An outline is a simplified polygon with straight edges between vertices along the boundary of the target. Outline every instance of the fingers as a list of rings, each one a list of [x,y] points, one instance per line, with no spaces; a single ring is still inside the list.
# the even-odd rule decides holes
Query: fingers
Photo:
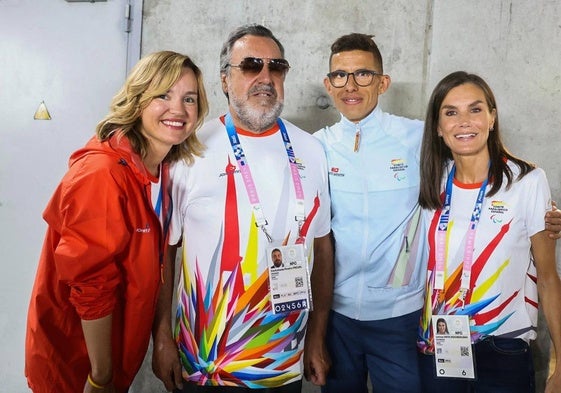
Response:
[[[325,385],[326,381],[326,376],[324,372],[317,373],[314,371],[312,371],[308,379],[311,383],[318,386],[322,386]]]
[[[329,369],[329,364],[323,360],[319,360],[316,364],[312,361],[304,367],[304,374],[305,378],[313,384],[318,386],[322,386],[326,384],[327,373]]]
[[[175,385],[177,389],[182,389],[183,387],[182,369],[180,364],[181,363],[177,362],[174,365],[174,373],[173,371]]]
[[[178,361],[170,366],[170,368],[166,375],[159,377],[162,381],[167,391],[173,391],[176,389],[183,389],[183,381],[181,373],[181,367]]]
[[[558,210],[554,200],[552,203],[552,210],[546,212],[545,224],[545,229],[549,231],[548,237],[552,239],[556,240],[561,238],[561,210]]]
[[[169,377],[168,377],[161,379],[164,384],[166,391],[170,392],[174,391],[175,387],[175,384],[170,375]]]
[[[177,346],[171,337],[164,337],[160,336],[155,342],[152,357],[152,368],[154,373],[163,383],[167,391],[172,391],[176,389],[182,389],[183,380],[182,377],[182,369],[178,354]]]

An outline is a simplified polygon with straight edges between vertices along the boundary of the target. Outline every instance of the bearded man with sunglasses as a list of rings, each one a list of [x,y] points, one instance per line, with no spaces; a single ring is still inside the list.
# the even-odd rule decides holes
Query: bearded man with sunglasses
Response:
[[[327,344],[332,363],[326,385],[322,387],[322,393],[367,393],[368,374],[375,392],[416,393],[421,391],[416,344],[426,274],[425,237],[419,225],[419,182],[420,148],[424,122],[385,113],[378,105],[378,97],[389,89],[391,78],[384,73],[381,53],[370,35],[353,33],[338,38],[331,46],[330,71],[324,79],[324,86],[342,116],[339,122],[314,134],[323,144],[327,155],[332,209],[332,229],[335,245],[335,278],[332,310],[328,322]],[[546,229],[560,231],[561,215],[559,210],[548,213]]]
[[[330,361],[324,344],[326,325],[331,303],[333,274],[333,252],[330,237],[330,206],[326,161],[321,143],[311,135],[280,118],[284,101],[284,81],[289,68],[282,45],[267,27],[256,25],[241,26],[231,33],[221,51],[221,84],[228,101],[228,113],[205,124],[197,135],[207,150],[190,166],[181,163],[172,168],[172,198],[174,205],[169,242],[171,246],[154,327],[153,369],[168,390],[180,392],[255,392],[300,393],[303,371],[316,384],[324,384]],[[170,326],[175,253],[180,242],[182,253],[175,327],[173,336]],[[285,267],[271,270],[269,260],[272,250],[282,250]]]

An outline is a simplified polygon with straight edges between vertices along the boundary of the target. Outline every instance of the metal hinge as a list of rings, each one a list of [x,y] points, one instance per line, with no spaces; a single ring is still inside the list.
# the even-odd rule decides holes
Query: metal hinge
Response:
[[[129,3],[125,5],[125,20],[124,31],[128,33],[130,33],[132,29],[132,17],[131,19],[132,11],[132,5]]]

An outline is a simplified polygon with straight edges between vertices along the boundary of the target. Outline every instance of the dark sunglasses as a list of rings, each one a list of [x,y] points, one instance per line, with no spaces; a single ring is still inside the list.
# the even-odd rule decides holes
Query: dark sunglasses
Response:
[[[287,60],[283,59],[258,58],[252,57],[245,57],[240,63],[236,65],[232,64],[228,64],[228,66],[238,68],[245,74],[256,75],[260,73],[263,70],[265,63],[268,64],[268,68],[270,73],[275,74],[279,76],[284,76],[289,70],[290,66]]]

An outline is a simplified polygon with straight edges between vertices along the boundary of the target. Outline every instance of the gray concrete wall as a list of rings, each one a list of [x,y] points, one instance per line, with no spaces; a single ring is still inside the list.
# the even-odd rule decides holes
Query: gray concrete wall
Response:
[[[320,1],[301,1],[289,0],[281,2],[261,1],[234,1],[213,0],[197,2],[145,0],[144,8],[142,52],[147,53],[164,48],[183,51],[193,56],[203,70],[211,101],[211,117],[223,113],[226,106],[226,100],[221,91],[219,83],[219,50],[229,31],[242,24],[249,23],[261,23],[271,28],[285,46],[286,56],[292,66],[286,80],[284,117],[296,123],[306,130],[313,131],[336,120],[338,116],[334,108],[322,110],[317,107],[317,98],[324,96],[323,78],[328,71],[329,45],[340,35],[355,31],[374,34],[384,55],[385,71],[395,79],[392,88],[384,98],[387,108],[402,115],[420,117],[423,112],[423,84],[427,58],[425,47],[427,19],[431,17],[427,9],[430,3],[399,0],[369,1],[366,7],[364,2],[330,0]]]
[[[227,105],[218,85],[218,55],[221,44],[230,30],[241,24],[255,22],[269,26],[284,43],[292,69],[287,77],[285,117],[311,132],[335,121],[338,113],[332,108],[320,110],[316,101],[324,95],[322,81],[327,70],[329,44],[340,35],[354,31],[374,34],[384,56],[386,72],[391,75],[393,84],[380,103],[384,109],[405,116],[422,118],[427,97],[436,82],[451,70],[462,69],[479,73],[489,81],[498,98],[502,125],[508,144],[514,152],[536,162],[546,170],[555,199],[561,203],[560,135],[561,71],[561,6],[557,0],[517,1],[495,0],[435,0],[415,1],[395,0],[297,1],[243,0],[144,0],[142,54],[167,48],[190,53],[204,70],[211,101],[211,117],[223,113]],[[107,34],[111,30],[122,31],[124,7],[121,0],[93,3],[46,2],[42,0],[0,0],[0,91],[0,111],[3,120],[0,130],[0,259],[4,267],[0,284],[0,392],[28,392],[23,374],[23,345],[25,320],[29,295],[44,232],[41,212],[67,165],[68,154],[83,144],[106,109],[110,98],[122,81],[123,69],[114,65]],[[136,392],[164,392],[163,386],[153,377],[148,359],[131,391]],[[41,99],[45,99],[54,120],[47,122],[31,121],[33,113]],[[538,367],[543,378],[548,341],[539,341]],[[94,45],[99,51],[95,61],[87,61],[85,54],[93,52]],[[126,48],[123,43],[122,61],[125,65]],[[143,0],[132,0],[136,8]],[[317,391],[306,386],[305,392]],[[547,333],[540,328],[540,337]]]
[[[225,112],[226,101],[220,89],[218,59],[220,47],[230,30],[242,24],[258,22],[270,27],[285,45],[287,58],[292,66],[286,81],[286,104],[283,116],[311,132],[336,120],[337,114],[333,107],[323,110],[318,108],[317,99],[325,94],[322,81],[328,69],[329,45],[340,35],[354,31],[374,34],[384,57],[385,71],[392,76],[392,87],[382,98],[381,105],[385,110],[405,116],[423,118],[427,98],[435,84],[449,72],[461,69],[477,73],[487,79],[497,96],[502,125],[507,143],[514,153],[534,161],[546,170],[555,200],[561,200],[561,168],[557,153],[560,149],[561,57],[561,25],[561,3],[555,0],[541,0],[530,2],[519,0],[477,0],[468,2],[460,0],[409,1],[405,0],[347,1],[334,0],[314,1],[287,0],[282,2],[239,0],[210,0],[203,2],[175,0],[144,0],[142,52],[146,53],[165,48],[186,52],[192,56],[203,69],[211,103],[211,117]]]
[[[430,25],[432,3],[400,0],[372,1],[367,2],[352,0],[343,2],[339,0],[307,1],[286,0],[281,2],[247,0],[241,1],[208,0],[203,2],[175,0],[144,0],[142,47],[143,55],[163,48],[188,53],[202,69],[205,77],[205,84],[210,101],[210,118],[223,114],[226,108],[226,99],[221,90],[219,82],[219,53],[223,42],[230,31],[240,25],[248,23],[260,23],[270,28],[285,46],[285,54],[291,65],[285,84],[285,106],[283,117],[311,132],[336,121],[339,115],[333,106],[323,110],[318,107],[318,100],[329,97],[324,92],[323,79],[328,70],[329,46],[336,38],[351,31],[374,34],[384,57],[384,71],[392,76],[392,87],[382,100],[383,107],[395,113],[411,117],[421,118],[424,111],[425,77],[428,61],[426,25]],[[133,393],[156,392],[165,392],[161,383],[154,378],[150,371],[150,361],[147,357],[144,366],[133,387]],[[304,382],[304,393],[320,392],[319,388]]]
[[[382,109],[409,117],[424,118],[425,104],[435,84],[449,72],[460,70],[478,73],[488,81],[497,96],[501,121],[506,143],[515,154],[535,162],[546,170],[554,199],[561,203],[561,162],[559,158],[561,147],[561,50],[561,4],[556,0],[527,1],[523,0],[434,0],[416,1],[398,0],[342,1],[338,0],[306,1],[287,0],[282,2],[241,0],[208,0],[204,2],[176,0],[144,0],[142,53],[163,49],[171,49],[189,53],[203,69],[211,103],[210,118],[225,112],[226,102],[219,85],[219,53],[221,45],[230,30],[244,23],[261,23],[272,29],[285,46],[291,69],[287,77],[284,117],[311,132],[338,119],[337,111],[331,106],[323,110],[318,107],[318,100],[325,96],[322,80],[328,69],[329,45],[342,34],[357,32],[374,34],[384,58],[384,71],[392,76],[391,88],[381,99]],[[538,347],[538,371],[542,381],[546,372],[548,338],[540,338]],[[548,337],[542,327],[539,337]]]

